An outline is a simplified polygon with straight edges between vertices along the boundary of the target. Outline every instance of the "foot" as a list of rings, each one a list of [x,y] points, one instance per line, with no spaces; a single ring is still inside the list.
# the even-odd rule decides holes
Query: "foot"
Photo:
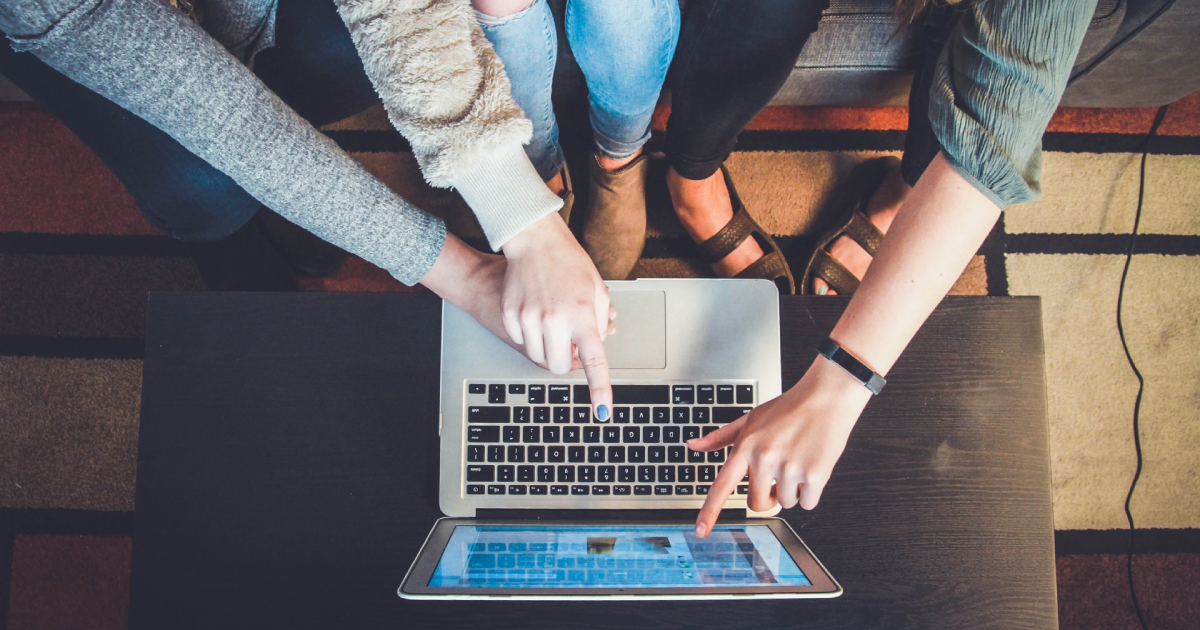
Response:
[[[911,189],[904,181],[899,169],[890,170],[873,195],[866,208],[866,216],[882,233],[886,234],[900,208],[905,197]],[[873,257],[856,242],[847,236],[843,235],[833,241],[829,248],[830,255],[844,266],[859,279],[863,277],[870,265]],[[813,277],[813,292],[818,295],[837,295],[822,278]]]
[[[704,180],[692,180],[684,178],[671,168],[667,170],[667,184],[677,216],[684,228],[695,242],[702,243],[718,233],[733,217],[732,203],[724,178],[719,170]],[[732,277],[762,257],[765,253],[753,238],[748,238],[728,255],[711,266],[719,277]]]

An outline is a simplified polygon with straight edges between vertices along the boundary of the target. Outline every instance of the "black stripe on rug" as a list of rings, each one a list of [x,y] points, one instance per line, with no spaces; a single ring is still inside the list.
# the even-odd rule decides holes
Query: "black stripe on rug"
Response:
[[[1125,255],[1129,249],[1130,234],[1056,234],[1023,233],[1005,235],[1005,252],[1013,254],[1110,254]],[[1200,256],[1200,235],[1138,234],[1134,253],[1179,256]]]
[[[0,233],[0,253],[8,254],[63,255],[129,256],[161,257],[166,256],[188,256],[186,244],[181,241],[164,236],[119,235],[48,234],[38,233]]]
[[[99,337],[56,337],[0,335],[0,356],[11,356],[51,358],[100,359],[143,359],[145,341],[141,338]]]
[[[1005,218],[1002,212],[999,218],[979,249],[979,253],[984,256],[984,268],[987,287],[987,296],[1009,296],[1007,270],[1005,258]]]
[[[1099,554],[1125,555],[1129,548],[1129,531],[1125,529],[1111,530],[1055,530],[1055,537],[1056,556]],[[1183,529],[1140,529],[1136,530],[1134,551],[1139,554],[1154,553],[1168,554],[1181,553],[1200,553],[1200,529],[1191,528]]]
[[[0,630],[6,630],[10,606],[11,580],[13,561],[13,551],[15,540],[15,532],[0,510]]]
[[[0,508],[0,528],[5,528],[14,535],[25,535],[30,534],[51,535],[132,536],[134,531],[134,512],[60,509],[18,508]]]

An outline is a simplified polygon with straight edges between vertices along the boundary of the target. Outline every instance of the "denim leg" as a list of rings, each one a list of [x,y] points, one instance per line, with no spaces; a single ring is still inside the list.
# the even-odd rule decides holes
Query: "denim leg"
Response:
[[[673,106],[667,129],[667,153],[672,168],[684,178],[702,180],[715,173],[735,145],[738,134],[767,105],[788,78],[809,35],[816,30],[822,12],[829,4],[829,0],[692,0],[687,8],[678,51],[672,69]]]
[[[680,26],[679,0],[569,0],[566,8],[565,25],[568,41],[585,77],[589,93],[590,117],[598,152],[611,158],[620,159],[633,155],[649,140],[651,119],[676,47]]]
[[[557,32],[552,13],[546,0],[535,0],[533,4],[517,14],[501,18],[495,18],[476,12],[485,35],[502,61],[510,81],[513,98],[533,124],[533,139],[524,149],[543,180],[547,181],[556,176],[563,167],[564,158],[559,142],[559,131],[554,113],[551,95],[558,48]]]
[[[67,78],[28,53],[14,53],[6,40],[0,39],[0,71],[60,120],[96,154],[126,187],[149,222],[169,236],[188,241],[209,241],[223,238],[235,232],[254,216],[261,205],[228,177],[193,154],[165,133],[108,100]]]

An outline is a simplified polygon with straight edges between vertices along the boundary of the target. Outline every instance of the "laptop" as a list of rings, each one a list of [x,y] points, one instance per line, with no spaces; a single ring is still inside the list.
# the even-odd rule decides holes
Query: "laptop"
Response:
[[[843,590],[784,520],[748,511],[746,482],[726,501],[723,517],[705,539],[694,535],[694,518],[730,449],[700,453],[686,448],[687,440],[713,432],[781,393],[778,292],[767,280],[691,279],[643,279],[608,283],[612,302],[620,314],[617,333],[605,341],[615,401],[608,422],[593,416],[588,386],[581,370],[558,376],[539,368],[448,302],[443,308],[441,379],[439,503],[445,516],[434,527],[397,592],[403,598],[610,599],[660,599],[726,597],[837,597]],[[724,520],[732,512],[745,513],[745,518]]]

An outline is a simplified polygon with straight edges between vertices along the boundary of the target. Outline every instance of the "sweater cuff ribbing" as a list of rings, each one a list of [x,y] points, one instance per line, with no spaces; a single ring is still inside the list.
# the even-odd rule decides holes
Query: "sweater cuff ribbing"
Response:
[[[548,214],[558,211],[563,205],[562,199],[552,193],[541,179],[519,143],[503,146],[477,158],[471,167],[457,173],[452,184],[475,214],[493,250],[499,251],[504,243],[530,225]]]

